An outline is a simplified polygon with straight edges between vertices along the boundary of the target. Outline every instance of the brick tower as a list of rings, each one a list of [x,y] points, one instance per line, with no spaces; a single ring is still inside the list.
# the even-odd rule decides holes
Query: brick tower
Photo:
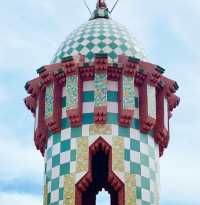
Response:
[[[96,8],[88,22],[82,25],[68,36],[66,40],[62,43],[50,65],[45,65],[37,70],[38,77],[26,83],[25,87],[29,95],[25,100],[26,107],[34,114],[35,120],[34,139],[36,147],[43,154],[45,163],[44,180],[44,205],[95,205],[97,193],[104,188],[110,195],[112,205],[159,205],[159,159],[163,154],[164,149],[168,147],[169,137],[169,119],[173,110],[179,103],[179,98],[174,94],[178,88],[177,83],[163,75],[164,68],[146,61],[143,50],[138,47],[138,43],[131,36],[125,27],[117,23],[111,19],[105,2],[99,0]]]

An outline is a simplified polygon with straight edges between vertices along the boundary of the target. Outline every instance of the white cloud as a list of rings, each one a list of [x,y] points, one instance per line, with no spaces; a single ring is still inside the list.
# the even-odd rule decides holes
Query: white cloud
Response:
[[[9,193],[4,192],[0,192],[0,204],[4,205],[8,205],[12,204],[17,205],[42,205],[42,201],[41,197],[28,194]]]
[[[12,135],[8,136],[4,135],[1,135],[0,138],[1,145],[0,154],[1,167],[0,172],[0,179],[4,180],[8,179],[10,180],[16,178],[31,178],[32,180],[36,180],[37,182],[42,180],[44,170],[43,159],[40,154],[36,149],[32,142],[30,144],[24,143],[23,144],[22,135],[17,138],[13,138],[13,136]]]

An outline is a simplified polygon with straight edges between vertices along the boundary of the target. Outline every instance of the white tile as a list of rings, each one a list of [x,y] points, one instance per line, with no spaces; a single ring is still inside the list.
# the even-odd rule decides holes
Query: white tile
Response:
[[[141,142],[140,145],[140,152],[147,155],[147,157],[149,153],[149,149],[147,144]]]
[[[65,163],[70,162],[70,151],[67,151],[60,154],[60,164],[64,164]]]
[[[53,143],[53,136],[51,135],[48,139],[47,145],[47,149],[51,147],[52,147]]]
[[[66,108],[62,108],[62,119],[67,117]]]
[[[149,202],[150,202],[150,191],[147,190],[142,188],[142,200]]]
[[[111,125],[112,131],[112,135],[114,136],[118,136],[118,125]]]
[[[139,119],[139,109],[135,108],[134,111],[134,118]]]
[[[124,138],[124,142],[125,148],[130,150],[130,139],[128,138]]]
[[[70,149],[72,150],[77,149],[77,139],[76,138],[72,138],[71,141],[71,148]]]
[[[70,132],[71,132],[70,128],[65,129],[61,130],[61,141],[63,141],[69,139],[70,139]]]
[[[138,205],[142,205],[142,201],[140,199],[136,199],[136,204]]]
[[[53,145],[52,150],[52,156],[54,156],[60,153],[60,143],[56,143],[58,144]]]
[[[46,167],[47,171],[51,170],[52,166],[52,159],[51,157],[48,161],[47,159],[47,163]]]
[[[136,180],[136,186],[141,187],[141,176],[136,174],[135,176]]]
[[[116,81],[108,81],[108,90],[113,91],[118,91],[118,82]]]
[[[133,150],[130,150],[130,159],[132,162],[136,162],[136,163],[140,164],[140,152],[137,152]]]
[[[93,91],[94,89],[94,82],[92,81],[84,81],[83,84],[83,91]]]
[[[133,129],[135,128],[130,128],[130,138],[140,141],[140,134],[139,130]]]
[[[51,181],[49,181],[47,185],[47,192],[50,193],[51,191]]]
[[[147,178],[150,178],[149,168],[143,165],[141,165],[141,176],[143,176]]]
[[[154,160],[151,158],[149,158],[149,168],[153,170],[154,171],[156,171],[155,160]]]
[[[83,102],[83,113],[93,113],[94,111],[94,102]]]
[[[64,176],[60,176],[59,181],[59,188],[65,187],[64,186]]]
[[[55,166],[57,167],[52,168],[52,179],[54,179],[58,177],[59,176],[60,166]]]
[[[118,103],[114,102],[107,102],[107,104],[108,108],[107,106],[108,112],[114,113],[118,113]]]
[[[51,194],[51,203],[53,203],[59,200],[59,189],[52,191]]]

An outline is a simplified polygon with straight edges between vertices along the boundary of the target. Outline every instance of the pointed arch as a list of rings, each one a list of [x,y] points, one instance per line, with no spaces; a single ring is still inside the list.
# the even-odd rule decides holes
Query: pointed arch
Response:
[[[125,205],[125,189],[124,184],[115,174],[112,170],[112,147],[100,136],[89,148],[89,169],[87,173],[79,180],[75,186],[76,191],[76,195],[75,204],[78,205],[96,205],[96,194],[104,188],[110,194],[111,200],[111,205]]]

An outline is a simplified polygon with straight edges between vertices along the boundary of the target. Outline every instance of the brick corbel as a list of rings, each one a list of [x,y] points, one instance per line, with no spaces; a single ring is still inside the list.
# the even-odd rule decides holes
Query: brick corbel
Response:
[[[38,98],[38,107],[38,118],[37,127],[35,127],[34,138],[35,144],[37,149],[44,155],[46,145],[48,138],[48,128],[45,121],[45,91],[40,91]]]
[[[27,108],[35,115],[36,107],[36,98],[35,98],[30,95],[31,96],[26,97],[24,100],[24,102]]]

